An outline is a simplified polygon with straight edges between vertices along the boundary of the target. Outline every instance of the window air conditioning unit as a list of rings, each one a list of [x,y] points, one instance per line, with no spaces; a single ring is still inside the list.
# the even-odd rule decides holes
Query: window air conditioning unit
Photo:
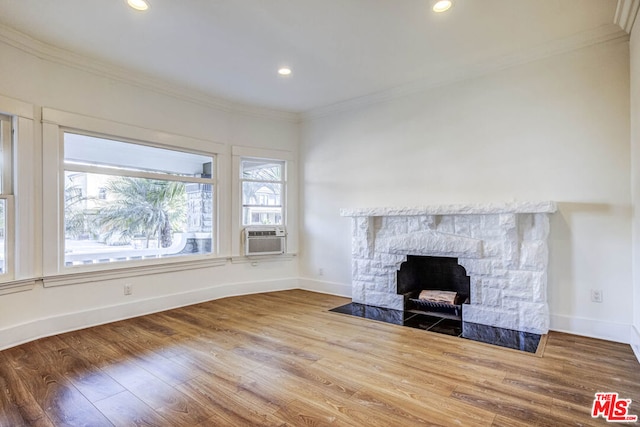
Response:
[[[252,226],[244,228],[245,244],[245,256],[269,255],[285,253],[286,247],[286,230],[284,226]]]

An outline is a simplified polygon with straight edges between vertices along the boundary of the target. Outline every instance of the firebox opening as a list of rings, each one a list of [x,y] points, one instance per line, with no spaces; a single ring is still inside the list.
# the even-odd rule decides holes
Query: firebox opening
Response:
[[[402,264],[397,274],[397,293],[405,297],[405,311],[415,311],[447,317],[461,318],[461,305],[469,302],[470,288],[470,280],[464,268],[458,264],[457,258],[424,256],[415,256],[409,255],[406,262]]]

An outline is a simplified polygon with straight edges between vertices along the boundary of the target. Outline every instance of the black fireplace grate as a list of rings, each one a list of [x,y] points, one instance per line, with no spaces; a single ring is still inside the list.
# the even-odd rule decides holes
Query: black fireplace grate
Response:
[[[462,315],[462,304],[469,302],[468,295],[460,292],[457,294],[453,305],[445,302],[438,302],[418,298],[419,291],[416,291],[405,294],[405,310],[412,311],[418,311],[437,315],[439,313],[446,314],[460,318]]]
[[[461,316],[461,305],[451,304],[441,302],[437,302],[412,298],[407,299],[407,310],[416,310],[425,312],[429,312],[444,313],[451,314],[457,316]]]

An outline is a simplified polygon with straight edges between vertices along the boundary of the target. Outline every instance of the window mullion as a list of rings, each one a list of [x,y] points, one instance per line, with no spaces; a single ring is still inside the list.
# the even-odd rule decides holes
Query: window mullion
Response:
[[[167,174],[161,174],[150,172],[121,169],[103,167],[91,165],[71,164],[65,164],[65,171],[75,172],[99,174],[116,176],[131,177],[170,181],[177,181],[191,183],[198,183],[213,184],[215,183],[213,178],[208,178],[192,177]]]
[[[266,180],[246,179],[241,178],[241,182],[263,183],[279,184],[283,184],[286,182],[283,180],[278,181]]]

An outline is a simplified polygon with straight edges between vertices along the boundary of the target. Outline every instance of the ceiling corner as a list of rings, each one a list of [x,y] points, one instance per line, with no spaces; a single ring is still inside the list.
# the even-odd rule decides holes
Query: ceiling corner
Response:
[[[625,31],[630,34],[632,30],[638,14],[638,10],[640,9],[640,0],[618,0],[616,11],[614,18],[614,23],[618,25]]]

